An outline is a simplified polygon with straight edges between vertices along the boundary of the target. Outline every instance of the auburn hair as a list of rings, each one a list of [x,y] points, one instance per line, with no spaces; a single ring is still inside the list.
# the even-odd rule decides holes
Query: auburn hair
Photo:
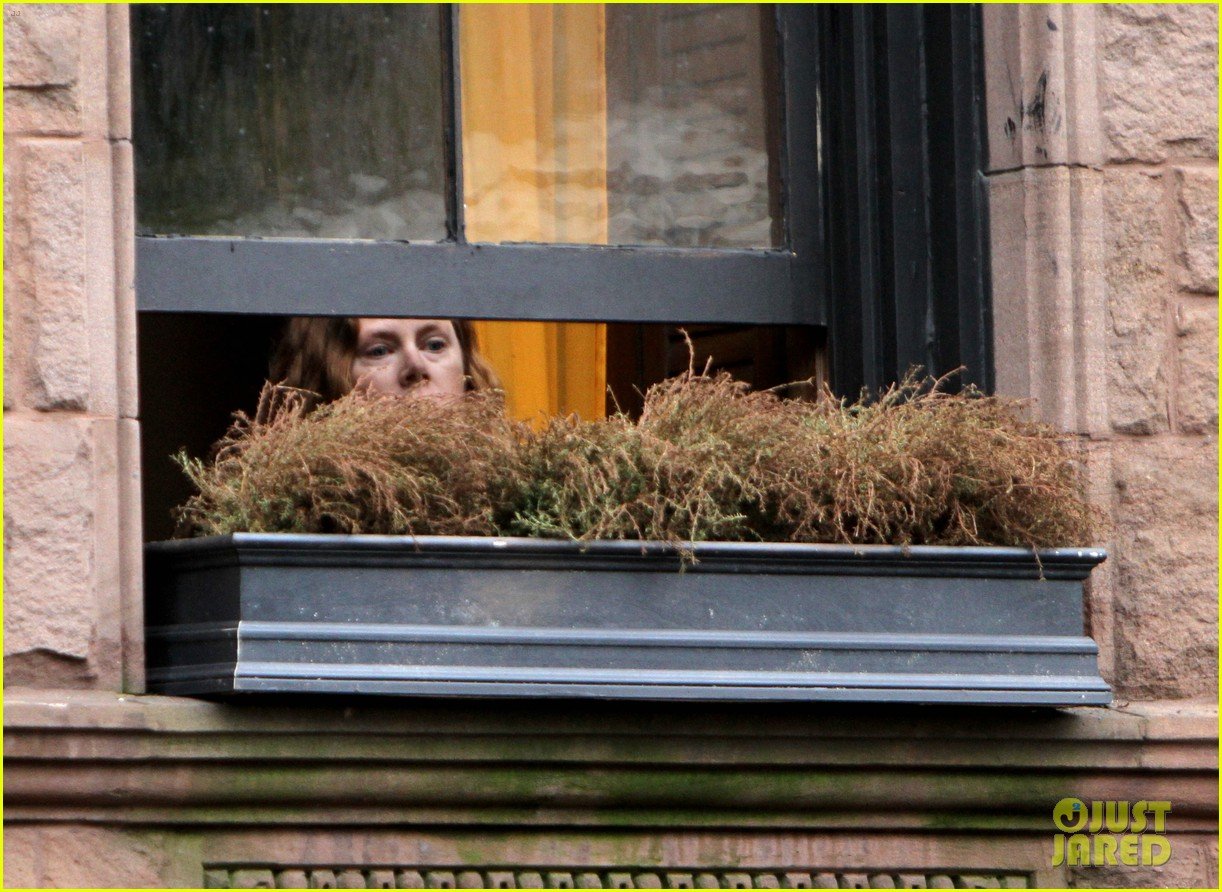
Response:
[[[352,366],[357,354],[359,319],[355,317],[293,317],[287,324],[273,353],[270,365],[270,377],[272,381],[316,394],[320,403],[332,401],[350,392],[355,384],[352,374]],[[469,320],[451,319],[462,354],[466,391],[495,389],[501,386],[498,376],[484,357],[479,353],[477,338],[473,324]]]

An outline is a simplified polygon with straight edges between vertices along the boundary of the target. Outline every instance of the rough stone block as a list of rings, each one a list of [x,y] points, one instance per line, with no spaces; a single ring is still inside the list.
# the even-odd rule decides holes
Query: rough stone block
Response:
[[[63,4],[48,4],[32,6],[7,6],[4,12],[4,46],[5,128],[11,132],[80,132],[83,120],[83,102],[79,86],[83,24],[89,14],[86,8]]]
[[[1099,6],[1099,86],[1101,110],[1109,156],[1114,160],[1162,161],[1170,157],[1217,158],[1217,8],[1207,5],[1116,5]]]
[[[1207,433],[1216,430],[1218,417],[1217,361],[1218,357],[1218,308],[1216,303],[1184,302],[1177,307],[1175,315],[1177,342],[1177,369],[1176,414],[1179,429],[1186,433]]]
[[[81,131],[82,109],[79,104],[79,98],[71,89],[59,87],[50,87],[38,89],[4,88],[5,133],[57,134],[74,134]]]
[[[79,419],[7,415],[5,419],[5,604],[4,619],[6,655],[42,651],[67,660],[83,661],[89,657],[97,613],[93,556],[95,467],[96,453],[90,423]]]
[[[1145,434],[1166,430],[1168,416],[1166,359],[1170,348],[1165,306],[1169,288],[1166,272],[1167,259],[1163,236],[1163,174],[1129,169],[1108,170],[1104,190],[1104,213],[1106,222],[1104,275],[1108,291],[1109,349],[1108,400],[1112,426],[1117,431]]]
[[[24,320],[29,302],[27,283],[28,273],[28,252],[25,222],[19,219],[17,211],[19,205],[17,184],[20,179],[21,140],[13,139],[6,141],[3,163],[4,169],[4,256],[3,281],[6,310],[3,315],[5,381],[3,406],[6,410],[20,404],[19,385],[22,375],[13,373],[24,366],[25,358],[20,346],[23,342],[20,320]]]
[[[104,6],[77,6],[64,3],[6,8],[5,21],[5,127],[7,132],[52,135],[127,135],[127,108],[130,104],[130,80],[124,71],[129,63],[126,37],[117,27],[127,14],[108,11]],[[112,103],[116,106],[112,125]]]
[[[5,8],[4,14],[4,86],[31,87],[70,86],[76,82],[79,69],[82,24],[86,13],[82,8],[68,5],[47,4]]]
[[[133,487],[121,493],[121,481],[138,472],[135,422],[91,417],[46,416],[30,413],[6,413],[9,501],[6,507],[6,650],[5,677],[8,684],[47,687],[102,687],[138,691],[141,686],[142,647],[141,570],[138,493]]]
[[[1165,699],[1216,696],[1218,602],[1217,503],[1216,443],[1212,437],[1115,442],[1114,464],[1115,485],[1114,550],[1118,581],[1115,609],[1116,663],[1115,685],[1119,696],[1137,699]]]
[[[30,345],[27,389],[31,406],[41,409],[86,409],[90,387],[90,344],[87,288],[85,213],[86,167],[83,147],[77,142],[29,142],[24,153],[24,184],[35,315]]]
[[[6,888],[167,888],[198,885],[200,881],[198,860],[193,878],[188,878],[174,862],[181,859],[181,852],[160,833],[131,832],[91,826],[9,825],[4,831],[4,880]]]
[[[1203,293],[1216,294],[1218,290],[1218,176],[1216,168],[1180,168],[1175,171],[1178,196],[1177,208],[1179,219],[1177,260],[1181,270],[1181,283],[1186,290]]]
[[[15,314],[11,312],[3,314],[3,323],[4,353],[3,358],[5,369],[13,369],[19,367],[20,360],[15,352],[15,348],[17,341]],[[6,375],[4,383],[3,410],[6,412],[18,405],[18,389],[14,386],[19,376]],[[15,294],[16,288],[5,269],[3,290],[6,296],[11,296]]]

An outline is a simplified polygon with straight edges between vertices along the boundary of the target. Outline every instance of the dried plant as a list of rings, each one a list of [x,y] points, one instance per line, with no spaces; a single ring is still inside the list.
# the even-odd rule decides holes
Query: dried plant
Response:
[[[766,507],[778,531],[794,541],[906,544],[1054,546],[1089,543],[1096,514],[1085,500],[1079,465],[1072,459],[1062,438],[1051,428],[1024,419],[1020,401],[986,396],[970,387],[955,395],[942,390],[946,378],[921,380],[912,374],[874,399],[863,398],[848,405],[825,390],[819,399],[793,414],[792,439],[769,466],[773,476]]]
[[[599,422],[555,418],[539,433],[507,421],[497,394],[475,393],[456,401],[397,400],[354,394],[307,414],[302,394],[268,388],[254,420],[241,415],[209,464],[178,458],[200,492],[179,511],[182,531],[196,536],[237,530],[517,535],[575,539],[616,538],[684,542],[734,540],[911,544],[1088,545],[1096,512],[1083,499],[1080,469],[1054,430],[1023,419],[1021,403],[975,392],[947,393],[943,382],[911,376],[876,397],[847,403],[826,392],[813,401],[786,401],[769,392],[752,392],[726,374],[689,371],[648,390],[638,422],[619,413]]]
[[[643,412],[638,423],[619,413],[599,423],[557,419],[523,447],[525,477],[522,500],[508,529],[519,534],[591,539],[599,538],[646,539],[676,542],[759,538],[752,522],[764,497],[758,465],[778,435],[771,415],[780,402],[770,395],[749,393],[745,385],[725,375],[711,376],[691,370],[651,388],[645,396]]]
[[[178,510],[179,533],[199,535],[244,531],[486,535],[493,533],[494,508],[505,500],[496,483],[510,475],[517,455],[517,433],[505,416],[499,392],[479,392],[454,401],[397,400],[357,392],[308,412],[311,394],[270,384],[264,388],[255,418],[240,414],[207,465],[181,454],[176,458],[199,492]]]

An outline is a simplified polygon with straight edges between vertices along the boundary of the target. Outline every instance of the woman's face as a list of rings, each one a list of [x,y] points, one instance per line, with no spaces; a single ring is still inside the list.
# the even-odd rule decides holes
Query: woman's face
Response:
[[[462,350],[452,323],[448,320],[428,319],[360,318],[358,324],[356,356],[352,365],[352,375],[357,387],[391,395],[440,399],[461,395],[466,391]]]

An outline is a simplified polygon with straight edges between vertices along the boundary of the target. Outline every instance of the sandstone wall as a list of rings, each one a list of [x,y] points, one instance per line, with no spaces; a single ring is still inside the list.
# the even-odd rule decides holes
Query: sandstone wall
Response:
[[[128,95],[126,10],[109,6],[7,6],[4,11],[5,195],[4,336],[5,532],[4,599],[6,683],[133,690],[140,682],[140,578],[132,222],[132,175]]]
[[[1216,698],[1217,643],[1217,93],[1217,10],[1206,6],[1045,6],[985,8],[997,379],[1003,392],[1037,398],[1037,413],[1060,428],[1080,434],[1096,500],[1107,513],[1110,560],[1095,574],[1088,620],[1103,653],[1104,672],[1122,699]]]

